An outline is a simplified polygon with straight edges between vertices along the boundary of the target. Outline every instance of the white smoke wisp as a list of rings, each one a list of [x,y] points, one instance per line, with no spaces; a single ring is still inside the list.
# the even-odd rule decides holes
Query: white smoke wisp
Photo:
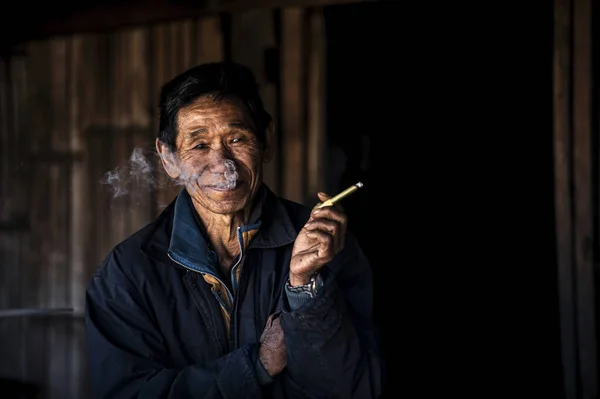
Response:
[[[153,158],[157,156],[156,152],[152,152],[142,147],[135,147],[132,152],[125,165],[116,168],[105,173],[100,183],[110,186],[113,193],[113,199],[127,195],[142,196],[148,193],[148,191],[158,188],[161,181],[157,174],[153,165],[157,164]]]
[[[198,189],[203,185],[209,185],[217,189],[226,190],[235,188],[239,177],[235,161],[228,159],[222,161],[223,174],[203,173],[189,168],[178,157],[176,153],[166,154],[170,162],[176,164],[180,173],[179,178],[173,179],[165,172],[160,159],[160,155],[155,151],[141,147],[135,147],[125,164],[105,173],[101,183],[110,187],[113,199],[129,196],[141,199],[151,191],[174,186],[184,186],[193,191]]]
[[[145,187],[154,187],[156,182],[153,173],[153,169],[150,163],[144,154],[142,148],[135,148],[132,153],[129,159],[129,174],[132,180],[141,185]]]
[[[235,188],[239,175],[236,170],[235,163],[231,160],[224,160],[225,171],[223,172],[223,176],[224,180],[220,181],[216,184],[216,187],[222,189],[231,189]]]
[[[183,186],[195,186],[194,182],[197,182],[200,177],[199,173],[188,170],[182,166],[180,162],[179,167],[181,173],[177,178],[173,180],[173,184]]]
[[[235,162],[226,158],[223,162],[224,171],[221,178],[213,174],[209,173],[200,174],[195,171],[186,170],[182,164],[178,164],[182,173],[176,180],[176,184],[191,187],[196,187],[200,182],[200,180],[205,179],[204,183],[218,189],[232,189],[236,187],[237,182],[239,175],[237,171]],[[210,181],[206,181],[206,179],[211,179]]]
[[[102,183],[110,186],[113,190],[113,197],[117,198],[127,194],[129,191],[126,184],[123,184],[124,180],[122,176],[121,168],[118,167],[113,170],[106,172],[102,181]]]

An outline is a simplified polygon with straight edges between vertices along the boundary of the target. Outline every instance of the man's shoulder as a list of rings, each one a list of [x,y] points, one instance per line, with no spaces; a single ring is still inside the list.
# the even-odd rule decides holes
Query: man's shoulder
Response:
[[[160,241],[164,241],[165,246],[168,241],[167,231],[169,227],[165,225],[165,215],[161,214],[158,218],[148,223],[113,246],[95,270],[94,277],[99,277],[111,280],[115,283],[121,283],[128,280],[138,280],[150,264],[150,259],[144,250],[150,241],[155,245],[158,236]]]

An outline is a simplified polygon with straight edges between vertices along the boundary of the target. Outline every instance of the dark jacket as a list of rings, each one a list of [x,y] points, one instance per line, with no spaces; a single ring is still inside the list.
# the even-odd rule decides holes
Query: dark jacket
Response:
[[[370,267],[355,239],[349,233],[344,251],[321,270],[326,284],[316,297],[302,304],[285,289],[293,243],[297,234],[309,217],[310,208],[279,198],[264,185],[250,225],[238,228],[241,255],[232,270],[230,282],[218,272],[216,255],[208,246],[187,192],[183,190],[156,220],[116,246],[104,260],[92,278],[86,294],[86,327],[93,390],[97,398],[347,398],[367,399],[378,397],[382,390],[383,368],[377,335],[372,323],[372,279]],[[271,380],[258,360],[258,343],[268,317],[279,311],[287,352],[287,367]]]

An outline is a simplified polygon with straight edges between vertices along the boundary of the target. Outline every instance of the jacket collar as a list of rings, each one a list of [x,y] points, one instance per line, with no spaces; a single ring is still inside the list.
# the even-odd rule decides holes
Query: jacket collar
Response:
[[[196,221],[196,216],[188,191],[183,188],[173,202],[156,221],[158,225],[147,236],[142,248],[144,252],[151,256],[163,259],[168,255],[171,259],[183,266],[201,272],[209,272],[214,271],[216,260],[214,252],[210,250],[206,235]],[[295,240],[297,233],[284,206],[277,197],[267,186],[263,184],[257,195],[254,207],[251,213],[250,223],[239,228],[238,232],[241,240],[244,233],[257,231],[250,243],[245,243],[247,248],[273,248],[290,244]]]

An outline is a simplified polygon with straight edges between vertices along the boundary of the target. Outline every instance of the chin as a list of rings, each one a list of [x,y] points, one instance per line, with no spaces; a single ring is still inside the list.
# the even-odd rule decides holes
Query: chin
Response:
[[[243,199],[234,200],[234,199],[229,200],[223,199],[225,200],[217,200],[213,199],[212,207],[210,207],[212,212],[218,214],[233,214],[242,211],[245,207],[248,202]]]

